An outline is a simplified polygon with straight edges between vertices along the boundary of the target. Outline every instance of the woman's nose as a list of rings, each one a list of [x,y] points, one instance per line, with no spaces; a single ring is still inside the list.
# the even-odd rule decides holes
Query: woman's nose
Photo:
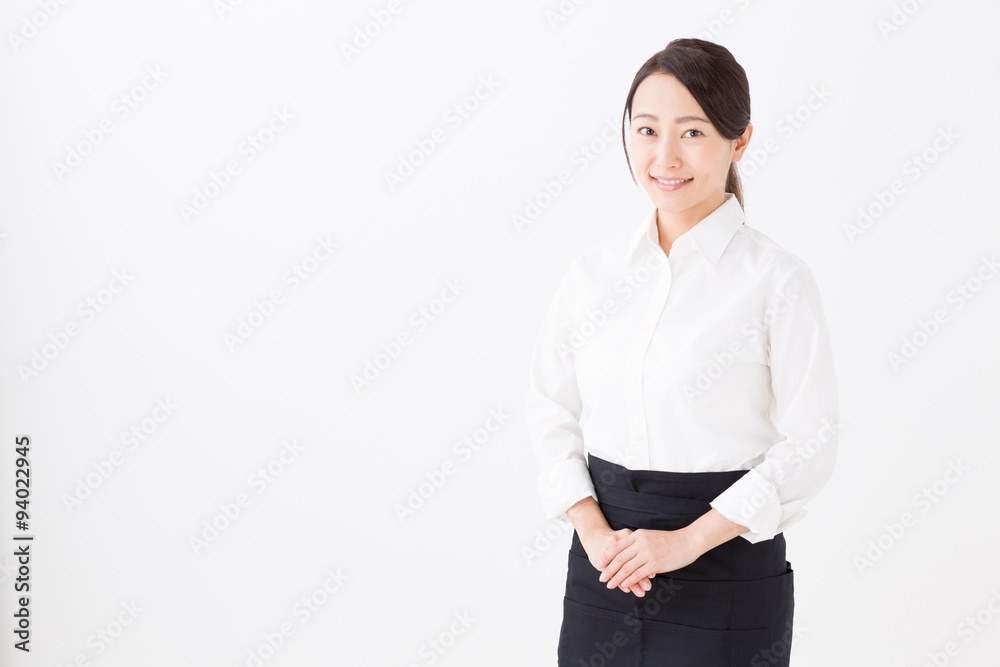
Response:
[[[672,169],[680,166],[680,153],[675,142],[668,140],[664,140],[657,148],[657,164],[664,169]]]

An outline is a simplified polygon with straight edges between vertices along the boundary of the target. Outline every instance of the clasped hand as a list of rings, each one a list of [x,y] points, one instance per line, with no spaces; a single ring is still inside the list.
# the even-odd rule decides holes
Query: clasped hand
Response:
[[[679,569],[695,561],[700,555],[688,532],[682,529],[674,531],[641,529],[634,531],[625,528],[613,531],[607,531],[589,535],[582,543],[591,563],[601,572],[600,581],[606,582],[609,589],[616,587],[642,598],[652,585],[650,580],[655,574]]]

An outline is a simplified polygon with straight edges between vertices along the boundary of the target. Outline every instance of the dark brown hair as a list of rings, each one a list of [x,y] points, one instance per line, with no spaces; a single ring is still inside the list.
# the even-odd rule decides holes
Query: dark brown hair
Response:
[[[750,121],[750,104],[749,83],[744,69],[735,59],[729,50],[719,44],[695,38],[678,38],[670,42],[666,47],[649,58],[638,70],[629,91],[622,119],[622,138],[630,173],[637,184],[629,159],[625,128],[626,118],[631,126],[631,108],[635,92],[641,82],[650,74],[661,73],[672,75],[688,90],[707,115],[714,128],[727,140],[734,140],[742,135]],[[735,163],[730,163],[725,190],[733,193],[743,207],[742,185]]]

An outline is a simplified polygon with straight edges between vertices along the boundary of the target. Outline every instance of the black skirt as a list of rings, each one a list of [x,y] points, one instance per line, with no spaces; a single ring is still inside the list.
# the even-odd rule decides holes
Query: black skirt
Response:
[[[791,647],[793,611],[793,570],[785,555],[784,534],[753,544],[739,536],[706,552],[689,566],[653,577],[651,589],[642,597],[605,586],[574,531],[569,552],[563,619],[558,646],[558,665],[565,667],[788,667]],[[711,509],[710,502],[748,471],[686,473],[628,469],[589,453],[588,463],[599,505],[611,528],[675,530],[686,526]]]

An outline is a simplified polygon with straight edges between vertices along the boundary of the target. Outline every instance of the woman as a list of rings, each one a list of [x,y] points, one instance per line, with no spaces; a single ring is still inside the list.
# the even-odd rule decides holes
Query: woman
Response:
[[[562,279],[534,345],[526,417],[539,468],[538,487],[548,518],[568,518],[573,525],[558,656],[560,665],[692,665],[788,665],[792,639],[793,571],[786,557],[783,531],[806,514],[802,506],[825,486],[835,464],[839,402],[828,328],[815,279],[807,264],[746,223],[737,163],[751,138],[749,85],[744,71],[725,47],[698,39],[676,39],[640,67],[629,92],[622,121],[628,118],[628,144],[641,183],[654,205],[638,226],[574,258]]]

